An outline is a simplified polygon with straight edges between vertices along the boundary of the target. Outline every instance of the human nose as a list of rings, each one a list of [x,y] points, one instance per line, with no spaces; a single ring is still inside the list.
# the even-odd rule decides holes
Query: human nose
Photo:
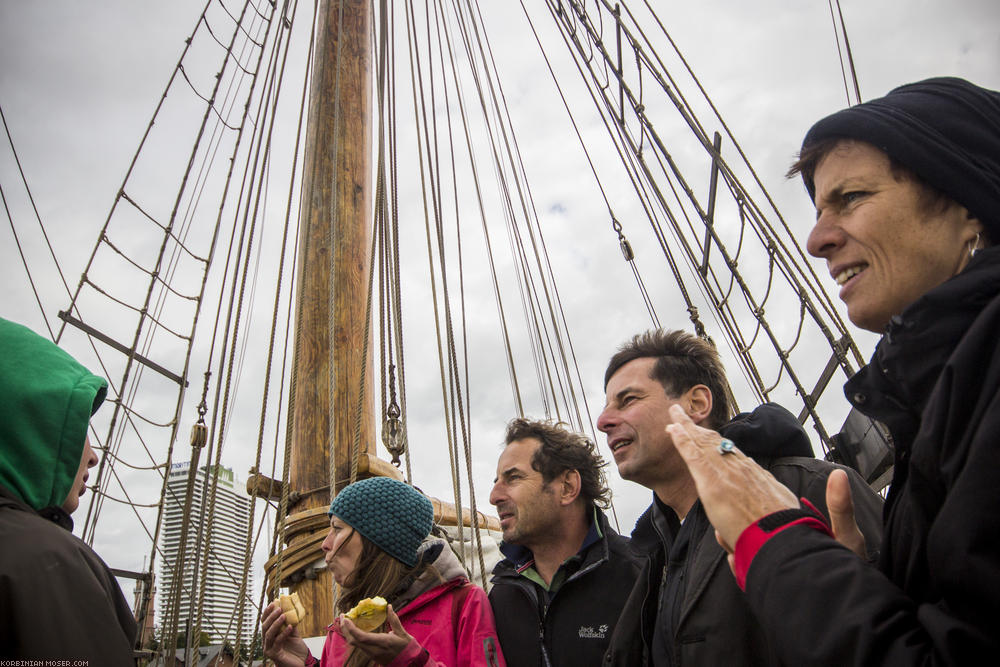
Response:
[[[827,258],[844,243],[844,233],[835,219],[835,214],[831,212],[823,212],[818,216],[815,224],[810,232],[807,242],[807,251],[813,256],[819,258]]]
[[[599,416],[597,422],[597,428],[606,434],[615,424],[614,414],[612,409],[606,406]]]
[[[328,533],[321,545],[321,550],[325,552],[332,551],[333,547],[334,537],[334,533],[332,527],[328,532]]]
[[[99,458],[97,454],[93,449],[90,444],[88,437],[85,443],[86,450],[87,454],[87,468],[93,468],[99,462]]]
[[[503,500],[504,496],[503,489],[499,480],[494,483],[494,484],[491,490],[489,501],[493,506],[496,506]]]

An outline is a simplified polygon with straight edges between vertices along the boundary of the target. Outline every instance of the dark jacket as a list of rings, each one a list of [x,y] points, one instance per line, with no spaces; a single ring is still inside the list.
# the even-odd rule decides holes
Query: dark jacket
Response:
[[[131,648],[137,628],[116,580],[102,560],[86,544],[71,533],[73,522],[61,506],[72,488],[81,462],[89,418],[104,397],[106,381],[93,375],[55,345],[23,327],[0,319],[0,558],[0,658],[75,661],[104,666],[134,665]]]
[[[749,566],[747,596],[767,629],[783,637],[781,655],[788,664],[858,665],[971,665],[995,662],[1000,652],[1000,635],[995,624],[1000,616],[1000,279],[1000,246],[981,251],[962,273],[924,295],[891,322],[870,363],[844,387],[849,399],[859,410],[889,426],[895,445],[894,479],[885,506],[885,532],[878,570],[869,570],[848,557],[817,531],[798,526],[789,528],[765,543]],[[801,605],[803,595],[822,604]]]
[[[492,588],[489,596],[496,620],[498,636],[507,664],[518,667],[545,666],[583,667],[600,664],[616,621],[639,570],[639,563],[628,547],[629,539],[619,535],[610,527],[604,514],[596,509],[595,514],[602,537],[587,548],[578,569],[569,575],[551,599],[534,583],[518,573],[516,564],[508,557],[501,561],[493,569]]]
[[[604,664],[631,667],[645,665],[704,666],[775,665],[777,660],[737,584],[699,501],[689,511],[682,528],[674,512],[654,498],[654,502],[638,521],[632,536],[632,549],[643,554],[645,564],[620,617]],[[807,435],[792,414],[775,404],[764,404],[749,414],[743,413],[719,430],[799,496],[807,498],[826,515],[825,492],[827,476],[837,465],[809,457],[812,451]],[[854,471],[847,470],[870,558],[876,558],[879,549],[881,500]],[[661,632],[667,632],[672,652],[664,655],[654,639],[658,623]],[[670,575],[666,582],[662,580],[665,564]]]

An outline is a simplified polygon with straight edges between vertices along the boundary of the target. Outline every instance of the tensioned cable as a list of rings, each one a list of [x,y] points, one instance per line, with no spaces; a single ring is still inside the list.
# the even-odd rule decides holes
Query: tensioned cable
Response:
[[[261,409],[254,469],[259,470],[261,458],[274,353],[279,308],[283,282],[291,211],[301,137],[300,132],[297,133],[289,185],[278,272],[274,293],[274,304],[270,332],[267,358],[261,402]],[[281,88],[288,56],[288,46],[281,53],[282,62],[272,93],[264,93],[264,99],[272,98],[271,122],[268,129],[267,150],[269,151],[276,116],[278,97],[277,93]],[[248,521],[243,573],[238,597],[242,602],[247,596],[247,575],[250,566],[253,525]],[[244,624],[245,605],[240,604],[236,620],[236,635],[237,655],[234,660],[239,661],[240,639]],[[256,486],[251,498],[250,516],[254,515],[257,497]],[[299,115],[301,127],[301,119],[304,114],[305,90],[303,91]],[[255,626],[259,625],[260,613],[263,603],[263,599],[257,604],[258,612]],[[297,13],[298,3],[296,2],[292,11],[293,20]],[[277,44],[274,51],[276,60],[280,49]],[[280,30],[278,38],[279,43],[284,32]],[[204,587],[200,596],[204,597]],[[262,171],[267,166],[262,165]],[[257,217],[256,210],[253,217]]]
[[[516,368],[514,367],[513,353],[502,296],[500,289],[492,243],[487,224],[482,188],[470,137],[468,116],[462,94],[457,94],[456,99],[460,113],[473,185],[475,190],[481,226],[483,233],[490,270],[491,281],[500,322],[505,355],[515,409],[518,415],[523,415],[523,406]],[[445,32],[452,72],[456,72],[454,52],[449,34]],[[455,83],[456,89],[461,90],[456,77]]]
[[[199,140],[195,142],[195,146],[189,159],[187,170],[183,179],[181,188],[178,192],[173,212],[171,215],[171,222],[167,226],[167,235],[164,239],[164,243],[161,244],[157,261],[157,267],[161,267],[168,240],[176,218],[177,208],[180,202],[181,197],[188,179],[187,176],[192,169],[197,152],[199,143],[209,116],[209,112],[207,109],[199,132]],[[142,374],[142,366],[137,370],[135,381],[131,384],[125,399],[126,403],[133,400],[138,387],[138,382]],[[126,183],[129,178],[148,135],[154,121],[150,121],[146,134],[143,138],[130,166],[126,178]],[[124,184],[113,206],[104,227],[102,231],[101,238],[106,237],[108,225],[119,200],[124,196]],[[123,382],[123,389],[129,384],[128,379],[131,371],[132,359],[130,358],[126,366]],[[144,314],[148,309],[149,303],[152,297],[155,281],[150,283],[150,286],[146,296],[146,302],[143,309]],[[140,349],[139,345],[139,338],[143,322],[141,317],[133,343],[133,349]],[[153,330],[147,330],[146,343],[141,349],[146,350],[151,343],[152,339]],[[120,447],[121,439],[109,438],[111,446],[116,449]],[[188,40],[180,61],[178,67],[182,63],[192,40]],[[117,419],[117,411],[112,417],[112,424],[109,433],[113,432],[115,420]],[[164,95],[154,115],[154,120],[166,96]],[[217,89],[221,84],[222,78],[221,74],[217,78],[216,85]],[[180,406],[180,402],[183,392],[180,393],[178,401],[177,412],[179,412]],[[98,469],[98,483],[100,483],[102,467]],[[158,305],[154,310],[158,309],[162,303],[162,298],[158,297]],[[174,77],[172,77],[167,87],[168,91],[172,84]],[[204,290],[204,278],[207,277],[207,271],[203,278],[202,292]],[[173,435],[171,438],[170,451],[172,452]],[[94,255],[93,253],[87,269],[93,261]],[[95,255],[100,244],[99,242],[94,251]],[[159,273],[158,268],[153,270],[154,274]],[[190,346],[188,352],[187,359],[190,359]],[[194,323],[196,324],[197,320],[197,314],[196,312]],[[185,375],[186,373],[187,361],[186,359],[185,364]],[[226,54],[228,55],[232,50],[232,46]],[[151,557],[150,565],[152,565],[154,559]],[[202,23],[200,18],[196,26]],[[96,513],[94,516],[94,522],[96,525]],[[88,521],[91,515],[88,511]],[[168,461],[171,455],[168,452]],[[164,476],[164,485],[167,479]],[[156,532],[159,534],[159,525]],[[234,32],[234,40],[237,33]],[[215,238],[213,236],[213,248]],[[174,253],[178,252],[175,247]],[[76,296],[73,301],[75,304]],[[83,284],[83,280],[81,280],[81,285]],[[244,13],[246,8],[244,6]]]
[[[63,271],[56,256],[36,204],[25,174],[16,148],[14,144],[2,105],[0,105],[0,118],[17,168],[36,219],[60,279],[67,293],[71,293]],[[22,260],[42,316],[50,335],[54,339],[53,331],[43,308],[26,260],[15,230],[13,220],[7,207],[6,196],[3,201]],[[0,187],[0,195],[4,194]]]
[[[136,165],[142,149],[150,135],[155,120],[163,106],[167,96],[163,94],[157,106],[128,168],[122,185],[102,228],[98,242],[95,246],[88,261],[82,278],[73,296],[69,310],[75,310],[80,291],[93,264],[97,251],[101,245],[100,240],[106,237],[108,227],[111,221],[119,201],[124,197],[125,185],[129,180]],[[126,393],[123,398],[124,402],[129,403],[133,400],[137,386],[136,383],[130,386],[129,381],[133,359],[129,356],[123,376],[121,389]],[[108,446],[116,452],[121,443],[121,429],[117,439],[114,435],[115,426],[118,416],[117,408],[111,416],[111,423],[108,430]],[[87,535],[89,526],[90,539],[93,539],[93,534],[96,523],[95,505],[91,502],[84,527],[84,534]],[[185,46],[178,62],[178,67],[183,61],[194,39],[190,39],[185,41]],[[209,0],[196,23],[195,31],[200,25],[212,0]],[[96,474],[97,479],[95,483],[100,485],[104,465],[103,460]],[[170,77],[165,90],[170,89],[176,76],[177,68],[176,66],[174,72]],[[137,329],[132,348],[138,350],[138,340],[140,329]],[[168,448],[168,462],[170,458],[174,437],[172,434]],[[147,293],[147,303],[152,292],[153,284],[151,282],[150,289]],[[166,244],[166,240],[160,249],[161,256]],[[151,553],[150,566],[152,567],[154,560]],[[179,397],[177,410],[179,411],[181,394]],[[100,503],[96,508],[98,514],[100,509]],[[61,335],[65,323],[57,336]],[[159,535],[159,524],[155,533]],[[164,487],[167,479],[164,475]],[[194,151],[192,151],[192,161],[194,157]],[[189,346],[188,359],[190,356],[190,348]],[[90,521],[93,514],[94,522]],[[141,367],[138,375],[141,375]],[[124,423],[120,428],[124,429]]]
[[[665,150],[660,143],[659,140],[655,134],[651,134],[651,138],[653,139],[663,156],[667,158],[675,177],[681,184],[692,203],[698,211],[700,217],[705,218],[704,214],[693,197],[689,187],[684,183],[683,179],[670,159]],[[759,315],[763,312],[760,308],[753,303],[753,299],[746,289],[746,285],[742,283],[742,279],[737,276],[741,283],[741,288],[743,289],[745,296],[749,301],[753,312]],[[806,393],[799,383],[792,369],[788,368],[784,356],[781,359],[782,364],[786,366],[786,370],[796,386],[803,395]],[[780,351],[780,347],[778,343],[766,322],[762,322],[763,326],[776,349]],[[610,58],[599,41],[597,43],[602,54],[606,61],[610,62]],[[808,401],[806,406],[812,414],[814,420],[817,424],[817,428],[821,428],[815,414],[811,409]],[[630,99],[634,99],[631,92],[627,88],[623,80],[621,84],[624,91],[629,93]],[[581,18],[586,17],[580,8],[574,6],[574,10],[581,14]],[[718,243],[719,239],[715,234],[713,229],[709,228],[709,232],[715,237],[714,240]],[[588,34],[593,34],[588,23],[584,21]],[[691,122],[689,115],[682,111],[682,116]],[[637,49],[638,54],[638,47],[633,41],[633,48]],[[667,91],[666,91],[670,97],[674,97]],[[734,266],[731,262],[729,259],[730,266]],[[634,101],[633,104],[639,104]],[[594,39],[598,39],[595,35]],[[679,102],[675,102],[677,105]]]
[[[251,211],[251,200],[247,197],[242,226],[245,230],[247,216],[251,222],[246,238],[246,247],[239,285],[239,294],[234,312],[231,292],[227,325],[227,332],[223,339],[231,341],[228,364],[226,369],[225,390],[220,414],[218,400],[219,394],[217,385],[216,404],[213,414],[213,432],[215,432],[215,421],[218,414],[218,425],[217,438],[209,442],[209,458],[215,446],[215,458],[210,484],[207,478],[204,486],[208,489],[209,499],[208,506],[202,504],[202,516],[214,513],[217,493],[218,477],[228,415],[231,404],[231,393],[234,389],[233,384],[234,367],[236,360],[236,344],[239,337],[253,244],[259,218],[259,207],[264,188],[263,174],[267,166],[267,149],[262,150],[258,142],[258,151],[252,151],[254,164],[252,169],[248,167],[246,173],[256,175],[258,163],[262,174]],[[198,587],[198,595],[196,633],[199,629],[206,590],[205,575],[208,571],[208,559],[213,537],[214,522],[208,522],[208,530],[205,536],[204,555],[202,559],[202,577]],[[275,44],[273,51],[275,68],[277,64],[279,45]],[[260,49],[257,72],[264,56],[264,49]],[[231,319],[234,318],[231,338],[228,333]],[[273,118],[272,114],[268,137],[273,129]],[[266,105],[261,103],[260,112],[265,113]],[[274,84],[274,77],[268,74],[269,83]],[[220,378],[223,359],[220,359]],[[268,22],[268,33],[273,22]],[[234,277],[234,290],[237,285]]]
[[[569,392],[567,407],[575,413],[577,429],[584,430],[584,421],[579,408],[580,401],[577,397],[577,390],[571,378],[570,358],[579,384],[581,396],[585,393],[561,299],[553,271],[530,185],[524,165],[516,135],[510,132],[508,154],[515,175],[520,174],[518,183],[523,182],[522,205],[537,267],[539,271],[549,317],[553,325],[554,336],[558,349],[557,359],[561,362],[561,370],[566,378],[566,385]],[[483,30],[480,49],[486,66],[486,54],[497,81],[495,99],[500,103],[496,110],[499,116],[502,109],[509,126],[513,127],[505,97],[499,78],[488,35]],[[592,423],[588,405],[583,401],[588,425]],[[562,322],[561,331],[559,324],[560,317]],[[504,133],[505,144],[508,138]],[[548,280],[544,279],[547,270]]]
[[[444,75],[446,64],[443,45],[447,43],[452,80],[455,84],[456,100],[461,94],[458,82],[457,70],[451,57],[451,36],[440,2],[436,2],[434,14],[438,48],[437,54],[442,74],[442,84],[447,125],[448,158],[451,169],[452,194],[455,213],[455,229],[460,290],[462,344],[465,394],[465,402],[463,407],[461,395],[462,378],[458,376],[459,371],[454,336],[450,334],[451,364],[455,384],[459,390],[455,402],[462,424],[465,470],[469,493],[471,537],[479,557],[480,573],[483,585],[486,585],[477,503],[473,478],[470,428],[465,424],[472,421],[470,390],[465,290],[464,273],[464,255],[459,222],[461,218],[459,210],[457,170],[455,156],[455,141],[452,119],[448,77]],[[463,558],[465,554],[464,523],[461,509],[462,503],[460,494],[455,497],[457,512],[457,532]],[[430,43],[430,19],[428,15],[428,43]],[[439,240],[443,231],[439,228]]]
[[[734,135],[683,55],[647,0],[643,0],[654,21],[665,37],[708,105],[751,175],[752,179],[762,193],[771,209],[775,214],[788,238],[794,238],[790,228]],[[792,247],[801,263],[793,260],[791,252],[781,239],[777,239],[782,251],[782,256],[791,259],[796,270],[803,276],[810,291],[819,302],[827,316],[834,322],[842,336],[847,334],[846,326],[826,292],[822,288],[819,279],[799,245],[793,243]],[[864,363],[859,351],[850,339],[849,344],[858,364]],[[626,4],[625,9],[634,24],[639,25]],[[834,344],[833,336],[828,336],[829,343]],[[658,58],[657,60],[661,68],[666,69]],[[749,198],[747,202],[756,207]]]
[[[213,411],[212,430],[213,434],[215,432],[215,428],[219,415],[218,406],[219,394],[217,390],[215,402],[216,404]],[[209,441],[209,460],[211,460],[211,454],[215,441],[214,437],[210,436]],[[177,206],[180,201],[181,194],[179,192],[175,205],[174,214],[172,214],[171,218],[172,222],[176,214]],[[257,69],[259,72],[259,62],[263,59],[264,51],[262,48],[258,56],[258,65]],[[211,499],[210,503],[214,503],[215,493],[214,495],[215,486],[213,485],[210,492],[211,494]],[[162,519],[162,513],[158,516],[157,527],[157,532],[158,534]],[[188,166],[188,174],[193,163],[194,153],[193,154]],[[182,534],[187,526],[187,521],[185,520],[182,524]],[[211,544],[211,527],[210,529],[207,544]],[[199,138],[204,129],[205,120],[203,119],[202,129],[199,133]],[[244,114],[249,113],[249,104],[244,109]],[[206,544],[205,556],[208,557],[209,550]],[[197,583],[193,588],[197,589],[201,588],[203,591],[203,586],[197,586]],[[197,449],[193,453],[192,459],[196,460],[195,453],[196,455]],[[218,454],[217,457],[215,470],[218,470]],[[196,553],[195,558],[197,558],[197,551],[201,547],[196,545]],[[230,302],[230,314],[232,311],[232,299]],[[221,455],[221,440],[218,449],[218,450]],[[217,85],[221,84],[221,75],[218,80]],[[215,235],[217,236],[218,230],[218,219]],[[213,237],[213,253],[214,251],[214,247],[215,237]],[[226,336],[223,340],[228,340],[228,330]],[[176,614],[172,614],[173,618],[170,620],[176,619]],[[179,604],[175,597],[174,605]],[[202,506],[203,511],[206,509],[204,503]],[[171,439],[171,451],[172,449],[173,439]],[[170,456],[172,452],[168,452],[168,460]],[[244,6],[244,16],[246,11],[246,6]],[[233,286],[234,290],[236,286],[235,280]],[[197,621],[200,627],[200,617]],[[187,177],[185,176],[184,182],[186,183]],[[227,331],[229,326],[228,321],[227,322]],[[214,477],[217,484],[217,476]],[[199,599],[199,607],[201,606],[201,602]],[[238,32],[234,32],[234,38],[237,33]],[[227,189],[229,180],[227,178]],[[206,485],[208,485],[208,481],[206,478]],[[203,491],[203,498],[205,497],[205,493]],[[199,544],[201,535],[199,533]],[[252,88],[249,94],[252,95]],[[242,240],[239,246],[242,247]],[[220,217],[222,212],[220,207]],[[203,284],[202,290],[204,290],[204,283]],[[207,120],[207,111],[205,117]],[[166,484],[166,478],[163,483]],[[207,278],[207,270],[205,275]],[[190,347],[189,349],[189,356],[190,354]],[[231,50],[227,53],[231,53]],[[203,282],[205,278],[203,277]],[[214,348],[214,343],[212,347]]]
[[[26,258],[18,236],[2,185],[0,185],[0,199],[2,202],[9,221],[14,240],[16,245],[28,278],[32,291],[49,334],[50,338],[54,338],[54,333],[49,323],[47,318]]]
[[[528,266],[524,252],[517,250],[520,234],[515,222],[517,218],[513,208],[513,202],[504,172],[498,136],[503,139],[503,144],[506,148],[509,164],[515,165],[506,126],[500,121],[502,115],[494,81],[489,75],[485,77],[492,105],[488,105],[479,74],[474,67],[473,73],[482,110],[485,118],[489,118],[491,108],[498,119],[499,132],[495,133],[487,122],[486,129],[489,135],[494,167],[503,199],[508,232],[513,254],[520,259],[516,265],[518,273],[518,284],[526,320],[529,324],[528,331],[540,392],[543,399],[546,414],[551,414],[550,409],[554,409],[558,418],[560,410],[557,393],[552,393],[552,408],[545,399],[547,386],[553,392],[558,391],[558,383],[553,381],[549,364],[549,355],[545,353],[546,340],[551,345],[551,340],[538,319],[534,303],[542,303],[530,292],[531,272],[523,270]],[[479,60],[486,64],[488,60],[483,49],[476,22],[471,20],[471,30],[463,22],[461,26],[465,35],[464,43],[469,60],[474,63],[477,59],[471,48],[472,43],[478,44]],[[519,178],[515,170],[512,174],[520,196],[521,209],[529,220],[530,218]],[[476,32],[475,40],[469,34],[472,30]]]
[[[605,119],[605,125],[611,132],[611,128],[614,127],[616,131],[612,132],[612,136],[618,135],[622,142],[631,145],[633,153],[637,155],[642,155],[636,147],[628,138],[627,133],[624,132],[624,125],[620,126],[616,124],[611,124]],[[668,247],[665,243],[662,232],[658,232],[657,236],[660,240],[661,246],[668,261],[671,265],[675,278],[679,279],[679,275],[673,261]],[[600,95],[603,100],[608,111],[607,116],[613,116],[613,112],[611,107],[610,102],[604,94]],[[637,194],[641,194],[641,190],[645,189],[645,185],[640,186],[641,181],[637,181],[633,176],[632,182],[637,189]],[[647,211],[650,215],[650,219],[651,223],[654,223],[654,230],[656,227],[656,217],[651,210],[650,211],[647,206]],[[601,104],[597,102],[597,96],[594,92],[593,87],[589,86],[588,87],[591,91],[592,98],[598,106],[598,108],[601,108]],[[685,297],[688,302],[688,309],[692,314],[693,319],[696,310],[690,302],[690,300]],[[624,161],[627,165],[630,161],[630,158],[625,157],[629,154],[624,153],[623,154],[619,148],[619,153],[623,158]],[[669,208],[665,208],[664,211],[672,221],[673,217]],[[686,296],[686,292],[683,289],[683,281],[678,282],[682,289],[682,294]],[[643,170],[648,169],[645,165],[644,161],[640,158],[639,162],[643,166]],[[572,43],[579,47],[580,45],[579,40],[574,39]],[[717,302],[715,314],[724,314],[718,311],[719,306]],[[587,69],[592,71],[592,66],[588,60]],[[625,89],[624,82],[621,82],[622,95]],[[641,109],[641,102],[638,101],[636,109]],[[675,199],[678,199],[678,203],[680,203],[675,190],[674,192]],[[678,239],[684,244],[685,242],[682,236]],[[702,289],[703,293],[707,297],[710,295]],[[583,70],[578,61],[578,67],[583,73]],[[696,328],[700,324],[695,320]],[[656,188],[655,183],[651,183],[655,190]],[[581,57],[582,61],[587,59]],[[589,80],[584,76],[585,81]],[[569,41],[567,37],[567,42],[569,45]],[[752,387],[757,385],[751,384]],[[640,89],[641,87],[641,79],[640,81]],[[643,132],[645,132],[645,128],[643,128]],[[643,199],[641,195],[639,199]],[[667,184],[670,184],[669,179]],[[690,249],[688,249],[689,253],[690,255]]]
[[[449,308],[447,302],[439,303],[435,273],[431,221],[433,216],[437,228],[439,215],[434,193],[431,145],[427,123],[428,116],[424,100],[423,69],[418,65],[421,61],[415,15],[412,5],[408,3],[405,11],[406,29],[411,76],[411,87],[413,99],[414,119],[418,129],[418,135],[422,133],[423,139],[418,138],[418,168],[420,173],[427,249],[438,356],[438,361],[448,450],[454,496],[460,497],[456,468],[457,447],[455,433],[455,419],[449,399],[448,382],[450,375],[445,369],[445,350],[442,339],[440,310]],[[428,209],[428,189],[431,193],[431,204],[433,211]],[[439,262],[445,262],[442,255]],[[433,182],[428,185],[428,178]]]
[[[303,85],[300,97],[297,128],[286,205],[277,279],[274,294],[274,302],[267,359],[261,403],[260,424],[254,466],[254,470],[260,471],[268,401],[274,356],[274,345],[277,329],[289,229],[293,227],[291,218],[303,131],[309,78],[307,74],[303,79]],[[284,328],[284,338],[278,398],[276,404],[278,408],[275,432],[275,443],[269,475],[274,479],[276,467],[278,424],[281,418],[281,408],[288,357],[287,353],[291,329],[291,316],[295,300],[289,298]],[[291,282],[289,289],[289,297],[293,297],[298,255],[292,251]],[[306,66],[306,73],[311,69],[315,28],[311,31]],[[281,496],[287,505],[288,481],[288,460],[281,481],[283,490]],[[260,614],[268,586],[264,585],[261,591],[255,628],[260,626]],[[295,222],[293,248],[298,247],[299,225]],[[244,563],[244,572],[248,571],[250,555],[254,549],[248,548]],[[251,514],[255,511],[257,495],[255,487],[251,503]],[[280,557],[276,568],[279,583],[283,563]],[[297,13],[299,2],[295,2],[292,12],[292,24]],[[277,93],[282,88],[277,85],[273,101],[277,105]],[[275,542],[281,532],[276,527],[274,534]],[[246,595],[245,578],[240,595]],[[275,553],[275,543],[271,544],[271,556]],[[242,627],[242,605],[238,625]],[[284,61],[281,69],[283,80],[285,68]],[[248,542],[252,527],[248,526]],[[284,517],[284,507],[278,517]],[[266,520],[266,511],[262,516],[262,521]],[[291,421],[286,412],[286,421]],[[287,11],[283,11],[283,17],[287,15]],[[287,59],[287,49],[283,55]]]
[[[645,160],[639,157],[639,162],[650,186],[656,194],[657,200],[661,202],[668,217],[671,222],[675,237],[685,251],[692,266],[696,264],[693,251],[687,241],[685,236],[681,233],[677,225],[677,222],[663,198],[662,194],[653,177]],[[705,285],[702,289],[703,294],[714,304],[715,308],[713,312],[715,315],[723,317],[723,325],[730,321],[731,315],[727,318],[725,315],[728,310],[724,301],[721,302],[713,296],[715,292]],[[628,97],[632,102],[637,111],[642,109],[642,104],[641,100],[636,100],[633,94],[623,80],[619,82],[623,93],[628,93]],[[629,145],[633,154],[640,156],[639,147],[636,146],[633,139],[626,133],[619,133],[623,141]],[[650,136],[653,141],[652,145],[658,147],[660,152],[653,151],[659,161],[662,153],[666,155],[665,149],[654,134]],[[679,195],[673,185],[673,181],[668,178],[667,182],[678,204],[684,211]],[[671,159],[667,156],[670,169],[673,173],[675,178],[681,179],[676,166]],[[682,187],[689,198],[693,199],[693,194],[689,186],[681,180]],[[753,362],[752,358],[746,355],[738,355],[738,358],[742,357],[744,361],[752,370]],[[605,95],[601,95],[609,115],[612,114],[610,101]],[[713,228],[709,228],[714,240],[720,245],[720,251],[724,251],[717,236]],[[736,336],[738,332],[735,326],[726,325],[726,328],[730,330],[730,336]],[[643,123],[642,128],[644,135],[648,130],[647,125]],[[661,166],[666,176],[670,174],[661,162]],[[735,266],[732,261],[727,257],[727,264],[731,267]],[[698,208],[699,216],[703,218],[705,214]],[[651,223],[657,224],[654,218],[651,218]],[[664,250],[667,251],[666,245],[663,245]],[[607,53],[602,51],[607,59]],[[699,280],[700,285],[704,280]],[[662,231],[658,235],[662,237]],[[585,26],[590,24],[584,22]],[[764,386],[754,384],[753,386]],[[689,310],[692,308],[689,303]],[[589,70],[593,68],[588,66]]]
[[[512,132],[508,132],[509,114],[506,125],[503,120],[506,103],[497,76],[486,76],[494,113],[498,120],[499,133],[516,189],[538,272],[538,280],[544,300],[538,298],[537,288],[532,288],[534,298],[540,310],[543,302],[549,318],[543,321],[552,323],[552,334],[540,339],[548,343],[553,363],[558,363],[556,376],[566,409],[575,413],[577,426],[582,427],[582,420],[574,386],[571,377],[564,339],[568,339],[568,332],[560,328],[554,304],[558,293],[554,280],[546,280],[542,261],[543,251],[538,245],[542,235],[530,190],[519,156],[520,152]],[[490,62],[495,69],[487,35],[481,34],[476,21],[470,21],[484,70],[488,73]],[[516,227],[511,227],[515,237],[521,238]],[[529,286],[534,283],[529,271]],[[548,331],[547,323],[543,331]],[[510,221],[517,217],[512,215]]]
[[[839,0],[828,0],[834,34],[848,106],[861,103],[861,98],[857,75],[841,6]],[[854,101],[852,101],[848,80],[847,68],[849,67],[855,95]],[[845,47],[842,48],[840,38],[842,32]],[[845,49],[848,63],[845,67]],[[836,5],[836,14],[834,10],[834,1]],[[839,19],[839,30],[838,27],[838,17]]]

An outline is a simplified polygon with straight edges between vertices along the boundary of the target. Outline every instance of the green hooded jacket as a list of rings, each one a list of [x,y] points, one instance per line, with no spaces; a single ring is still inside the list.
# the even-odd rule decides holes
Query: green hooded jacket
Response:
[[[90,417],[106,396],[106,381],[93,375],[54,344],[19,325],[0,319],[0,545],[0,663],[29,664],[21,660],[38,660],[37,664],[86,664],[105,667],[135,667],[131,646],[136,635],[136,623],[112,571],[88,545],[71,533],[72,519],[61,507],[70,492],[80,466]]]
[[[62,506],[71,489],[81,461],[90,418],[103,401],[107,391],[107,381],[91,373],[59,347],[25,327],[0,318],[0,484],[34,510]]]

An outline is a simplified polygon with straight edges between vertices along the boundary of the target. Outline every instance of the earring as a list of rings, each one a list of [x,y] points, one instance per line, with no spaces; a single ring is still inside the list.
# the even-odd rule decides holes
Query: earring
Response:
[[[975,239],[969,242],[969,254],[970,258],[975,256],[979,249],[980,237],[980,233],[977,232]]]

